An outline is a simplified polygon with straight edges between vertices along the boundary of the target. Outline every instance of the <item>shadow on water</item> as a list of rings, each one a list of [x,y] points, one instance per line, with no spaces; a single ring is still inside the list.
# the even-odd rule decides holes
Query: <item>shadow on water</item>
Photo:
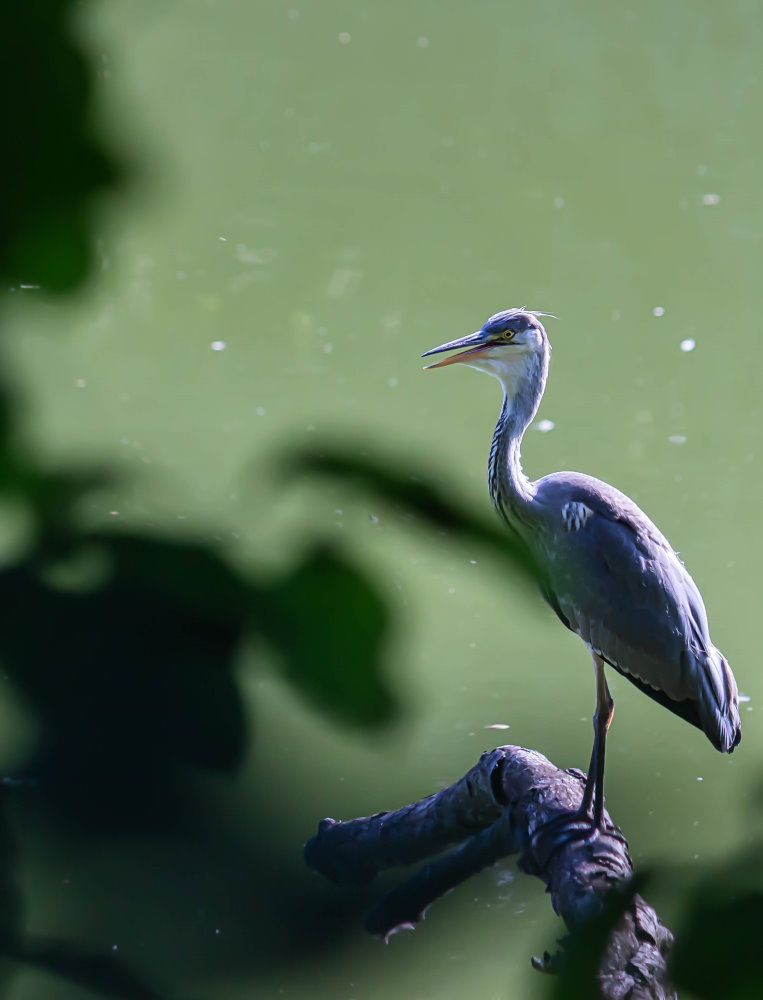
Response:
[[[20,445],[12,387],[0,388],[0,496],[25,505],[34,525],[33,540],[19,559],[0,570],[0,654],[6,674],[37,723],[36,739],[15,783],[0,787],[0,947],[5,977],[23,965],[109,996],[139,998],[177,995],[177,982],[187,982],[185,928],[203,926],[212,941],[217,917],[194,908],[186,887],[188,871],[203,872],[212,911],[236,914],[225,940],[191,960],[206,977],[263,968],[326,949],[357,923],[365,902],[354,894],[328,893],[302,869],[300,845],[289,825],[288,791],[262,787],[257,826],[236,824],[233,774],[247,750],[247,725],[235,668],[253,635],[276,651],[285,679],[306,698],[338,721],[369,727],[392,719],[397,704],[383,672],[383,651],[393,617],[377,582],[336,549],[316,543],[283,578],[235,569],[209,546],[159,536],[88,530],[76,516],[84,498],[111,480],[108,470],[46,470]],[[6,289],[28,283],[57,294],[76,292],[90,275],[93,256],[90,220],[93,196],[121,191],[130,177],[92,128],[91,106],[94,72],[67,30],[74,0],[47,0],[33,4],[4,5],[0,14],[0,77],[5,95],[5,131],[16,154],[0,159],[4,198],[0,218],[0,276]],[[23,892],[24,852],[14,833],[19,815],[42,842],[77,841],[93,852],[108,852],[107,878],[78,885],[83,906],[132,919],[145,937],[174,920],[177,945],[164,959],[161,990],[75,928],[67,941],[26,933]],[[514,572],[535,575],[527,557],[500,530],[478,520],[411,476],[338,446],[291,458],[290,469],[339,477],[373,492],[378,501],[398,504],[456,540],[469,539],[508,559]],[[700,996],[719,996],[713,970],[731,960],[730,935],[743,935],[760,920],[760,897],[750,890],[733,897],[719,890],[723,873],[699,889],[679,934],[675,974]],[[753,962],[735,963],[735,998],[761,977]],[[160,870],[133,863],[148,842],[164,860]],[[704,957],[701,978],[686,957],[699,945]],[[206,773],[222,776],[211,793]]]

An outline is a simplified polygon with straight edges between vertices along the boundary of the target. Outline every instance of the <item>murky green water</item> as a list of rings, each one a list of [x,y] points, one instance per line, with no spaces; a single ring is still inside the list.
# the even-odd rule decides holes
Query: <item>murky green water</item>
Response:
[[[381,735],[337,731],[275,680],[242,674],[256,727],[249,762],[232,784],[210,786],[210,809],[240,808],[258,824],[264,795],[279,801],[279,852],[295,854],[322,815],[348,816],[400,805],[460,776],[484,749],[504,740],[537,747],[563,766],[588,762],[595,688],[587,653],[532,594],[526,595],[484,558],[414,534],[397,518],[333,489],[276,485],[264,461],[282,444],[342,435],[420,463],[486,510],[485,460],[500,401],[498,384],[468,369],[421,373],[421,351],[473,329],[498,308],[523,304],[555,313],[551,380],[539,417],[554,427],[529,431],[523,455],[531,476],[568,467],[600,476],[630,493],[665,530],[704,592],[715,640],[730,658],[745,696],[743,744],[731,760],[716,754],[702,736],[618,679],[612,684],[618,707],[608,754],[608,805],[630,839],[635,858],[703,862],[747,839],[763,744],[756,722],[763,705],[759,659],[760,467],[761,68],[763,20],[755,3],[513,4],[290,2],[295,3],[93,3],[80,20],[95,53],[106,53],[98,116],[142,176],[130,198],[102,205],[103,271],[81,302],[37,305],[30,291],[13,311],[7,362],[26,390],[28,438],[48,458],[104,458],[122,469],[125,484],[94,518],[213,534],[238,559],[285,564],[315,530],[338,540],[381,573],[401,615],[389,666],[408,711],[394,730]],[[36,932],[65,933],[78,878],[103,873],[101,892],[79,916],[84,936],[123,955],[179,993],[220,997],[427,998],[527,998],[544,987],[528,962],[560,933],[538,884],[490,871],[436,907],[416,934],[383,947],[356,932],[293,967],[261,929],[277,887],[241,886],[219,857],[207,872],[158,842],[134,846],[134,867],[115,874],[105,857],[62,843],[36,864],[29,919]],[[16,979],[13,1000],[81,994],[30,973]],[[125,896],[124,923],[103,927],[98,911],[115,892]],[[10,720],[3,765],[8,772],[24,735]],[[183,911],[162,909],[163,892],[184,886]]]

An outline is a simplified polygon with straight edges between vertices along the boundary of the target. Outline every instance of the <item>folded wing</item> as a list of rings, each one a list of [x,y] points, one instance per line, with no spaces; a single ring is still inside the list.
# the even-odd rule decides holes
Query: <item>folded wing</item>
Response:
[[[614,489],[588,477],[566,473],[540,480],[535,502],[544,513],[543,523],[554,525],[542,535],[545,596],[561,619],[606,661],[656,701],[703,730],[717,749],[730,753],[741,739],[737,686],[728,663],[710,639],[706,612],[700,593],[686,569],[659,530],[634,503]]]

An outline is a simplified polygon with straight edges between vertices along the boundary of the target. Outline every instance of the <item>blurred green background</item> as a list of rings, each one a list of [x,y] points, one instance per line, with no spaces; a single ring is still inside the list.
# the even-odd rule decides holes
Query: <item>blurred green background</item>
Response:
[[[415,470],[487,518],[486,456],[500,401],[498,385],[468,369],[422,373],[422,351],[477,328],[494,311],[516,304],[546,310],[554,350],[548,392],[523,448],[527,473],[582,469],[629,492],[668,534],[704,593],[715,641],[730,659],[742,691],[743,743],[731,759],[618,677],[611,684],[618,707],[607,754],[608,807],[629,838],[635,862],[703,866],[757,838],[762,740],[756,722],[763,703],[758,647],[760,463],[761,76],[763,15],[752,2],[540,3],[243,3],[238,0],[95,0],[72,6],[74,34],[96,75],[91,122],[122,166],[123,180],[95,202],[93,269],[79,294],[52,298],[32,280],[14,282],[2,302],[3,378],[17,396],[18,446],[47,469],[105,465],[116,476],[76,508],[86,530],[202,544],[244,575],[287,579],[317,537],[369,574],[391,614],[379,691],[401,707],[385,726],[344,725],[288,680],[280,660],[255,637],[231,654],[230,690],[238,693],[239,742],[218,761],[201,756],[172,778],[179,805],[168,818],[163,784],[141,816],[93,821],[110,769],[64,774],[34,768],[46,718],[18,681],[5,687],[0,745],[27,932],[42,939],[74,939],[91,954],[118,957],[163,996],[356,998],[528,998],[547,988],[528,961],[562,932],[540,887],[507,865],[483,874],[431,910],[424,927],[383,947],[360,930],[364,897],[324,885],[301,865],[301,846],[324,814],[344,818],[404,804],[460,777],[485,749],[506,741],[535,747],[561,766],[587,765],[595,687],[586,652],[529,588],[484,550],[460,545],[342,484],[279,477],[278,455],[331,440]],[[4,989],[11,1000],[79,1000],[90,988],[34,964],[14,967]],[[0,558],[10,566],[27,543],[25,505],[7,501],[0,522]],[[319,615],[338,623],[347,608],[328,587]],[[72,816],[72,795],[92,808]],[[56,636],[45,649],[55,674]],[[150,675],[135,702],[153,695]]]

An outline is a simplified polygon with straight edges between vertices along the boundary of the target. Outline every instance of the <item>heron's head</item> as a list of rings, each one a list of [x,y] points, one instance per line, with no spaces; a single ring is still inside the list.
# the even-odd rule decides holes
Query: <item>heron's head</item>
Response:
[[[479,331],[427,351],[424,357],[462,348],[459,352],[432,364],[426,368],[437,368],[456,363],[464,364],[497,377],[506,386],[531,369],[536,368],[538,360],[542,361],[541,368],[545,368],[550,348],[547,335],[539,317],[549,315],[529,310],[515,308],[502,311],[490,317]]]

